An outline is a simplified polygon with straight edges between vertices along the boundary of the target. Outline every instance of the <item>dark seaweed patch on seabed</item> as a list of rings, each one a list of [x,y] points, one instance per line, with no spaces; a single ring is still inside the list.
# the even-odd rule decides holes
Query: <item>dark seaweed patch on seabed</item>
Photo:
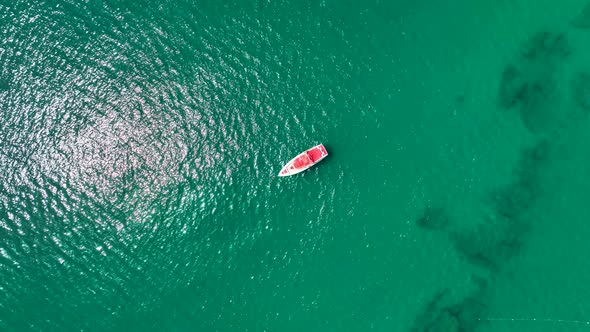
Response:
[[[491,271],[496,271],[500,269],[503,263],[507,261],[517,253],[522,245],[522,237],[524,233],[522,228],[514,229],[509,224],[508,220],[502,220],[498,223],[480,224],[474,230],[459,232],[451,236],[453,242],[456,250],[471,264]]]
[[[540,170],[549,157],[551,147],[548,139],[542,139],[531,148],[526,148],[521,151],[518,163],[514,171],[515,177],[513,181],[504,186],[492,191],[489,202],[494,213],[492,216],[481,217],[481,222],[472,229],[457,231],[449,230],[449,236],[456,250],[471,264],[491,270],[496,270],[517,253],[522,245],[522,239],[524,235],[531,227],[529,220],[523,217],[533,206],[542,192],[540,184]],[[444,208],[427,205],[422,213],[414,222],[418,227],[429,230],[448,230],[451,224],[451,217]]]
[[[522,56],[529,61],[540,61],[543,63],[548,63],[551,61],[558,61],[568,56],[572,53],[570,45],[565,34],[563,33],[556,33],[545,31],[537,32],[527,43],[526,41]]]
[[[480,224],[467,231],[449,231],[449,236],[458,254],[471,264],[490,272],[497,272],[522,249],[526,234],[533,225],[527,215],[543,193],[540,177],[543,166],[548,159],[551,151],[550,141],[545,138],[539,141],[534,147],[523,149],[514,172],[515,177],[513,181],[493,191],[488,202],[494,213],[490,216],[483,217]],[[558,132],[559,126],[576,120],[572,113],[562,112],[557,102],[561,97],[558,89],[559,67],[572,52],[565,34],[559,33],[539,32],[526,43],[520,56],[515,64],[508,64],[502,74],[498,96],[500,106],[505,109],[517,109],[524,124],[530,132],[536,134],[552,132]],[[481,322],[486,310],[486,298],[487,288],[486,279],[480,279],[479,286],[474,292],[462,299],[452,300],[448,290],[437,293],[416,319],[412,328],[413,332],[423,332],[445,331],[452,332],[475,331]],[[573,77],[570,86],[574,102],[581,108],[588,111],[590,104],[590,74],[580,73]],[[416,221],[417,226],[427,229],[448,229],[450,222],[444,209],[427,206],[422,215]],[[590,3],[583,11],[590,28]],[[494,274],[487,274],[489,279]]]
[[[583,8],[579,14],[572,20],[571,25],[574,27],[581,29],[585,29],[590,28],[590,3],[587,3]]]
[[[504,217],[513,220],[518,219],[525,212],[529,210],[538,198],[541,192],[540,179],[540,171],[542,167],[548,159],[551,151],[551,145],[548,139],[543,139],[538,142],[531,148],[526,148],[521,151],[518,164],[514,171],[515,175],[515,180],[506,186],[494,191],[492,196],[493,206],[498,216]]]
[[[550,144],[548,140],[541,140],[531,148],[523,149],[514,172],[515,177],[513,181],[493,192],[490,204],[495,214],[481,219],[483,221],[472,230],[451,232],[449,236],[457,252],[469,263],[490,272],[497,272],[508,261],[520,252],[526,234],[532,225],[526,215],[541,195],[540,172],[550,153]],[[453,332],[473,331],[478,327],[485,312],[487,301],[485,295],[487,284],[485,279],[476,278],[477,289],[471,294],[454,302],[450,299],[449,290],[436,294],[423,311],[415,320],[412,332],[423,332],[446,331]],[[418,226],[430,229],[430,220],[435,220],[444,216],[444,226],[449,225],[449,217],[443,208],[426,207],[423,215],[415,221]]]
[[[456,301],[448,288],[434,295],[432,299],[426,306],[421,314],[417,317],[411,330],[413,332],[470,332],[475,330],[482,322],[480,318],[487,308],[486,303],[486,281],[480,278],[475,278],[476,289],[468,296]]]
[[[441,207],[434,207],[428,204],[424,209],[421,216],[417,218],[415,222],[417,226],[424,229],[435,230],[441,230],[446,228],[449,224],[450,220],[449,216],[445,210]]]
[[[526,42],[520,55],[514,64],[508,64],[502,72],[498,94],[498,104],[505,109],[518,109],[524,125],[533,133],[542,133],[556,130],[563,117],[560,106],[556,103],[559,99],[557,78],[559,71],[559,67],[562,63],[572,52],[571,48],[565,34],[561,33],[539,32]]]
[[[515,180],[505,186],[493,191],[491,204],[495,214],[486,218],[473,230],[456,234],[452,238],[456,249],[471,263],[490,270],[496,270],[512,257],[519,252],[524,236],[532,226],[525,215],[535,204],[542,192],[540,184],[540,170],[548,158],[550,151],[550,143],[546,140],[542,140],[533,147],[524,149],[521,153],[518,165],[515,170]]]
[[[590,74],[585,72],[580,72],[575,74],[571,80],[571,84],[572,98],[575,104],[586,112],[590,112]]]

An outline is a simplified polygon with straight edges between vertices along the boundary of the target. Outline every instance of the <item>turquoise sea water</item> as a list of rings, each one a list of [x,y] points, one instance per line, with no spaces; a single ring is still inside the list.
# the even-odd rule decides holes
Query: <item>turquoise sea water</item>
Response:
[[[0,330],[5,331],[460,331],[590,331],[589,217],[590,173],[590,5],[587,0],[445,1],[255,1],[251,2],[129,1],[39,1],[0,0]],[[299,152],[322,141],[331,155],[319,165],[295,177],[277,178],[281,166]]]

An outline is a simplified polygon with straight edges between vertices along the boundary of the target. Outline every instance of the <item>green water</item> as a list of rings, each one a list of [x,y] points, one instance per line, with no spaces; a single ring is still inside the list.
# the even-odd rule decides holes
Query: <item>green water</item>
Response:
[[[517,331],[590,331],[589,222],[590,166],[590,5],[587,0],[431,1],[210,2],[166,1],[0,1],[0,330],[5,331]],[[277,178],[281,166],[299,152],[321,142],[331,155],[313,168],[295,177]]]

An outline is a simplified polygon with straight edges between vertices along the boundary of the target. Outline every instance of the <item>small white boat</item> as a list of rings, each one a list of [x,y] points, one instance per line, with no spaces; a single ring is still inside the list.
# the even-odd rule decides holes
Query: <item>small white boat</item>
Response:
[[[279,173],[278,176],[287,176],[294,175],[303,171],[309,168],[325,158],[328,154],[323,144],[319,144],[301,153],[295,157],[286,164],[284,166]]]

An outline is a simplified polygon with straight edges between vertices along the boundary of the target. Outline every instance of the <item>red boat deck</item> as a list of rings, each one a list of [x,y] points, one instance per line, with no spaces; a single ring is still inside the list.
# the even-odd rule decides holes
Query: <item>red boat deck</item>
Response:
[[[323,145],[321,145],[317,147],[309,150],[305,152],[307,152],[307,154],[313,163],[314,163],[320,159],[324,156],[327,155],[327,151],[325,149]]]
[[[296,168],[299,168],[307,166],[311,164],[313,164],[314,161],[307,155],[309,154],[304,154],[299,157],[293,162],[293,166]]]

